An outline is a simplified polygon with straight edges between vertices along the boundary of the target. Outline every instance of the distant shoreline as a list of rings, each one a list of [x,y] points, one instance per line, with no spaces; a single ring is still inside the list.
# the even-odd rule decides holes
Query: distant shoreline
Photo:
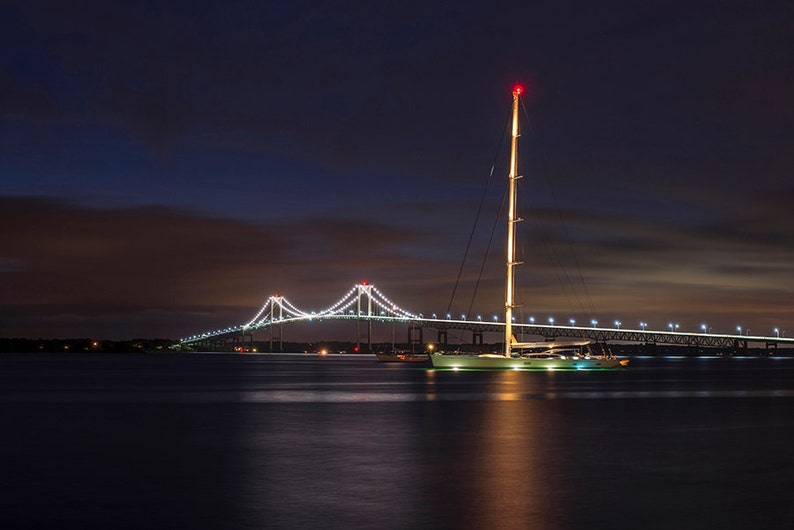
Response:
[[[179,342],[174,339],[160,339],[103,340],[86,338],[62,339],[0,338],[0,353],[184,353],[192,353],[192,350],[178,350],[174,348]],[[684,346],[666,345],[622,344],[610,344],[611,352],[620,357],[696,357],[700,356],[715,357],[787,357],[794,356],[794,348],[783,348],[767,350],[760,348],[749,348],[740,354],[729,351],[707,348],[696,349]],[[318,354],[324,351],[328,353],[352,355],[370,354],[392,350],[392,345],[383,343],[373,344],[371,352],[364,343],[357,346],[354,342],[332,341],[302,342],[283,342],[281,349],[276,341],[272,343],[273,351],[270,351],[271,343],[267,341],[262,342],[256,341],[253,348],[235,352],[231,349],[219,353],[295,353]],[[496,351],[500,350],[500,344],[484,344],[483,349]],[[407,344],[394,344],[395,349],[410,350],[411,346]],[[450,345],[450,348],[459,347],[466,350],[466,345]]]

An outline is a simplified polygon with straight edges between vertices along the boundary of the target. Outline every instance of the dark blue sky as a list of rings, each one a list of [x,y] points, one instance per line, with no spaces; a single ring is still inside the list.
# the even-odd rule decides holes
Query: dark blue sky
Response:
[[[674,321],[695,330],[705,321],[717,331],[732,332],[738,324],[767,335],[774,326],[794,328],[794,183],[794,9],[789,2],[550,2],[546,5],[494,1],[439,4],[423,2],[10,2],[0,9],[0,335],[128,337],[185,335],[247,321],[269,294],[278,291],[305,309],[323,309],[364,278],[409,309],[427,314],[446,310],[474,215],[509,111],[511,86],[519,80],[529,88],[524,101],[533,126],[524,130],[521,251],[527,264],[520,280],[524,312],[541,318],[646,321],[659,329]],[[475,308],[484,314],[502,311],[502,231]],[[466,311],[469,297],[465,288],[455,310]],[[477,266],[464,276],[470,288]]]

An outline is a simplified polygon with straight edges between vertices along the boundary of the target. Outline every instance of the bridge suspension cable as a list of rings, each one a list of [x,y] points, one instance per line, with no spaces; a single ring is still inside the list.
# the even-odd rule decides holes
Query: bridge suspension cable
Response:
[[[392,301],[381,291],[372,285],[362,284],[357,284],[335,303],[323,310],[310,312],[299,308],[288,299],[277,295],[272,295],[252,318],[246,323],[239,326],[245,330],[266,326],[275,321],[287,319],[306,319],[327,317],[337,315],[344,315],[349,312],[373,316],[370,304],[374,304],[380,314],[403,319],[418,319],[422,317],[402,308]],[[362,298],[367,298],[370,303],[366,311],[361,311],[360,304],[357,312],[352,311]],[[280,310],[280,315],[275,315],[274,310],[277,306]]]

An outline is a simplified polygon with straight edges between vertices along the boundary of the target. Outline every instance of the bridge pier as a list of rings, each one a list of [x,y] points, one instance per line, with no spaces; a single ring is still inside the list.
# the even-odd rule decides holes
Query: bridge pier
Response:
[[[447,330],[437,330],[437,341],[436,341],[439,346],[443,346],[442,350],[446,350],[446,347],[448,343],[448,337]]]
[[[241,335],[241,344],[242,352],[246,352],[246,337],[250,337],[250,343],[249,341],[248,351],[253,352],[254,350],[254,341],[253,332],[246,334],[244,331]]]
[[[408,329],[408,341],[410,345],[412,353],[416,352],[414,348],[416,344],[423,345],[423,327],[411,324]]]
[[[483,332],[473,331],[472,332],[472,346],[477,347],[481,350],[482,349],[483,341]]]
[[[647,342],[643,344],[643,350],[645,354],[646,355],[653,356],[657,355],[657,344],[655,343]]]
[[[356,341],[356,345],[357,351],[361,352],[361,342],[363,338],[366,338],[367,348],[367,353],[372,353],[372,321],[367,319],[367,332],[366,337],[363,337],[360,326],[360,318],[356,318],[356,332],[357,336]]]
[[[283,325],[279,324],[278,326],[270,325],[270,331],[269,352],[272,353],[274,352],[273,347],[274,338],[277,338],[278,344],[278,351],[283,353]],[[277,337],[273,337],[277,327]]]

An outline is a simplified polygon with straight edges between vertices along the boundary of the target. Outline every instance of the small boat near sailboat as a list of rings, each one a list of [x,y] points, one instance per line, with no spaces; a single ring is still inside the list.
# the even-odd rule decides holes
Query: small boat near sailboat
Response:
[[[592,370],[613,369],[627,366],[628,360],[615,357],[609,354],[594,355],[590,347],[591,341],[581,341],[572,343],[542,342],[517,342],[512,330],[515,288],[514,267],[519,264],[516,260],[516,225],[520,220],[516,214],[516,181],[521,178],[517,172],[519,126],[518,121],[519,99],[523,91],[521,85],[513,88],[512,113],[512,130],[509,178],[509,193],[507,233],[505,308],[505,329],[504,350],[503,354],[465,354],[437,352],[429,356],[434,368],[480,370],[485,369],[540,370],[569,369],[574,370]]]
[[[380,362],[405,363],[421,363],[430,364],[430,356],[426,353],[422,354],[399,351],[393,351],[389,352],[376,352],[376,359]]]

